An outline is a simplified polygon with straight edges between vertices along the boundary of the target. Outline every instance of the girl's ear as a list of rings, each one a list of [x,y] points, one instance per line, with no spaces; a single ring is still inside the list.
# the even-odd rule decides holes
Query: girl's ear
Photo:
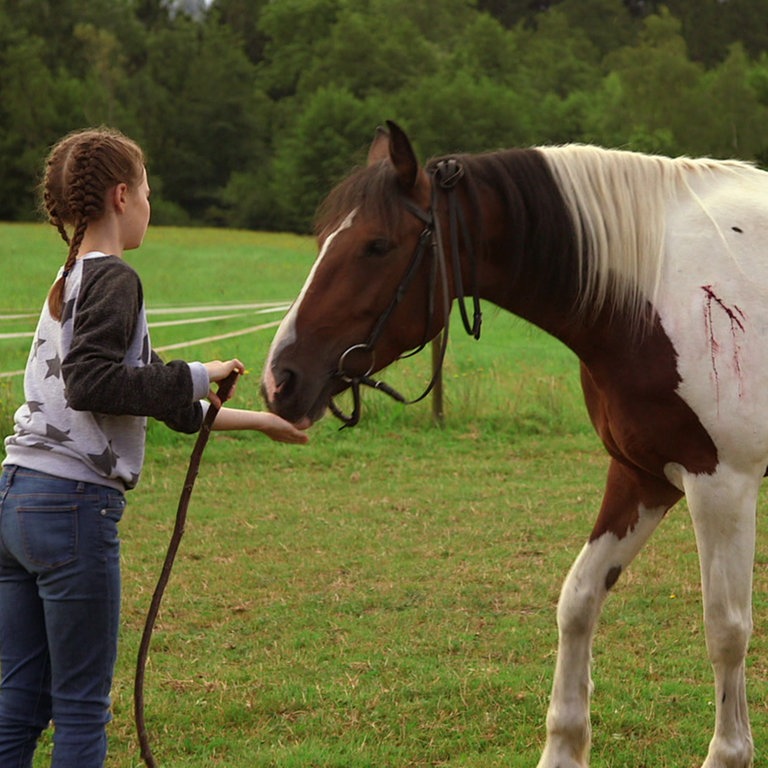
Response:
[[[108,201],[116,212],[123,213],[126,208],[128,187],[125,183],[118,183],[108,194]]]

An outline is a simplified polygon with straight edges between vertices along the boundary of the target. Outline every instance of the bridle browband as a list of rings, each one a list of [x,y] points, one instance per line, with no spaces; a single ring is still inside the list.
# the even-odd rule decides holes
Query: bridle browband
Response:
[[[451,301],[449,296],[445,246],[437,212],[438,195],[442,189],[446,195],[448,214],[449,243],[456,297],[465,331],[476,339],[480,337],[482,318],[478,286],[476,259],[464,211],[456,199],[455,188],[464,174],[464,168],[457,159],[451,158],[437,162],[432,171],[430,209],[424,210],[407,198],[403,198],[404,208],[424,224],[411,260],[389,304],[379,317],[365,342],[350,346],[341,355],[334,375],[348,383],[352,392],[353,406],[351,414],[347,415],[330,398],[329,407],[334,416],[343,422],[342,428],[355,426],[360,421],[361,409],[360,386],[367,386],[383,392],[404,405],[414,404],[424,399],[433,389],[442,369],[448,344]],[[410,401],[387,383],[371,378],[375,365],[375,346],[392,314],[404,298],[426,255],[431,259],[424,338],[419,346],[397,359],[403,359],[417,354],[424,349],[429,341],[429,331],[435,311],[435,299],[438,276],[442,284],[444,323],[439,351],[431,379],[422,394]],[[473,314],[471,322],[468,314],[461,271],[460,250],[461,240],[467,252],[471,271]],[[346,367],[353,355],[369,355],[370,363],[364,374],[349,372]]]

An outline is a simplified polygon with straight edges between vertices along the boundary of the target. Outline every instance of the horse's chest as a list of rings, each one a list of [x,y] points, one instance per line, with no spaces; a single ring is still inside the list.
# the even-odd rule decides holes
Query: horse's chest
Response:
[[[680,463],[694,472],[711,472],[717,464],[718,452],[711,438],[694,409],[678,394],[681,379],[677,366],[678,359],[673,344],[658,323],[653,330],[635,343],[610,343],[606,345],[607,354],[591,360],[582,367],[582,384],[588,409],[595,428],[608,450],[614,457],[638,467],[656,476],[663,476],[665,467],[670,461]]]

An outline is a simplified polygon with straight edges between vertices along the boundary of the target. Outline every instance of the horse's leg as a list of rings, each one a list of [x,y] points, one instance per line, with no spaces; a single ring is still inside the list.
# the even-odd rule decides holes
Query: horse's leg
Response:
[[[713,475],[691,475],[681,473],[695,531],[700,560],[705,627],[708,653],[715,673],[716,713],[715,730],[703,768],[748,768],[752,762],[753,746],[747,708],[745,673],[745,658],[752,627],[751,602],[753,565],[755,548],[757,500],[762,471],[751,474],[738,472],[721,465]]]
[[[667,483],[634,471],[613,459],[611,464],[600,514],[591,536],[573,565],[563,586],[558,606],[559,646],[551,698],[547,718],[547,740],[538,768],[583,768],[587,766],[591,732],[589,710],[589,702],[592,686],[590,673],[592,640],[596,624],[607,593],[653,532],[666,512],[682,495]]]

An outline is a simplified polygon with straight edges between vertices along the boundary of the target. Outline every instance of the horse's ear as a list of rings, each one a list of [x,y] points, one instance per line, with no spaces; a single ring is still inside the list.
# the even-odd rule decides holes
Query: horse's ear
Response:
[[[394,121],[387,121],[387,127],[379,126],[368,152],[368,165],[387,160],[391,161],[396,171],[400,185],[406,190],[411,190],[415,186],[419,171],[419,164],[407,135]]]
[[[378,126],[373,140],[369,149],[367,161],[369,165],[389,159],[390,154],[389,149],[389,131],[384,126]]]
[[[406,190],[411,190],[416,184],[419,171],[419,164],[409,139],[403,130],[393,121],[386,121],[389,129],[389,155],[397,173],[400,184]]]

